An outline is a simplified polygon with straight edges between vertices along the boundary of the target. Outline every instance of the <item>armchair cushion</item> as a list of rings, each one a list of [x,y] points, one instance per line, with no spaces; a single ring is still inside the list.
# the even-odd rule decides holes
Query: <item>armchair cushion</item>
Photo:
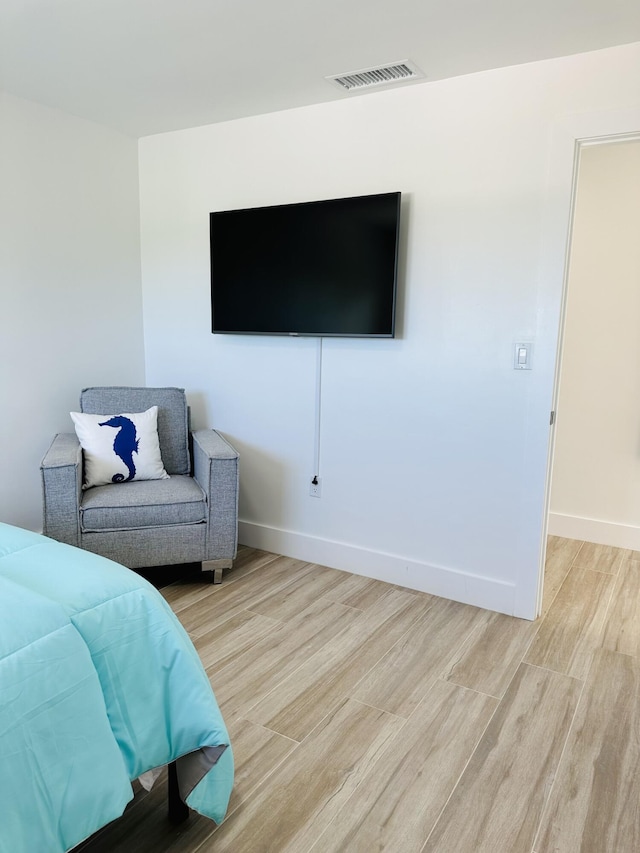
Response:
[[[207,504],[205,494],[196,481],[187,475],[174,475],[169,479],[161,481],[134,481],[124,484],[109,484],[89,489],[83,493],[80,514],[82,532],[152,528],[186,524],[195,524],[207,521]]]

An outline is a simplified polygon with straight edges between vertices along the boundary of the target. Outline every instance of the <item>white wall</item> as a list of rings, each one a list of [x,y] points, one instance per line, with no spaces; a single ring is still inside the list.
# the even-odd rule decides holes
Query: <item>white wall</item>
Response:
[[[333,103],[142,139],[140,146],[142,260],[147,381],[187,386],[196,425],[219,427],[241,450],[241,537],[244,542],[531,618],[535,615],[540,546],[545,522],[545,477],[571,175],[573,142],[554,142],[556,128],[570,115],[640,105],[640,44],[616,49],[357,97]],[[399,336],[394,341],[324,340],[321,461],[322,499],[308,497],[308,482],[313,467],[314,391],[317,343],[313,340],[214,336],[210,335],[208,213],[212,210],[388,191],[404,192]],[[513,342],[535,340],[534,370],[520,373],[513,370]]]
[[[36,530],[41,530],[40,462],[56,431],[73,431],[68,412],[77,407],[80,388],[89,384],[144,383],[144,361],[139,253],[139,216],[136,141],[86,121],[6,95],[0,95],[0,238],[3,247],[0,256],[0,407],[0,519]]]
[[[640,305],[640,140],[585,147],[581,153],[573,230],[553,472],[550,529],[555,534],[640,550],[640,338],[638,334]]]

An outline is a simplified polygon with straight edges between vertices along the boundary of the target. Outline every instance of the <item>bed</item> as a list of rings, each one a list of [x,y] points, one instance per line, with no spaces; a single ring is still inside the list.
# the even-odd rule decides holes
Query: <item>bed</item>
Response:
[[[104,558],[0,522],[0,853],[64,853],[119,816],[133,796],[132,781],[139,777],[148,788],[157,769],[170,763],[182,802],[218,823],[224,818],[233,782],[233,756],[228,734],[206,674],[191,641],[162,596],[137,574]]]

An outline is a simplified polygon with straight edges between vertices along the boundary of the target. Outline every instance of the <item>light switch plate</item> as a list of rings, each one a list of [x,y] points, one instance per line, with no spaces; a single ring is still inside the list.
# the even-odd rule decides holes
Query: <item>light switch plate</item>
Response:
[[[532,362],[533,342],[516,342],[514,345],[514,361],[513,365],[515,370],[532,370]]]

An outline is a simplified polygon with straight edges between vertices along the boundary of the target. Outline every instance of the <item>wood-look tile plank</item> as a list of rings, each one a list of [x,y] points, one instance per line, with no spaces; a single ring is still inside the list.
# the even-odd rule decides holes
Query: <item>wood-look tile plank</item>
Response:
[[[249,605],[250,611],[281,621],[286,621],[294,617],[307,606],[328,593],[340,582],[345,573],[334,569],[318,565],[311,564],[309,570],[302,573],[289,583],[268,594]],[[334,600],[329,595],[329,600]]]
[[[184,609],[202,597],[216,591],[222,587],[218,585],[213,585],[208,581],[193,580],[186,582],[177,582],[162,588],[160,592],[176,612]],[[244,546],[240,546],[232,568],[224,570],[222,585],[224,586],[254,571],[258,570],[279,557],[277,555]]]
[[[228,664],[249,648],[259,643],[281,624],[275,620],[245,610],[237,613],[229,619],[217,624],[210,630],[193,639],[194,645],[207,672],[211,675]]]
[[[232,568],[224,571],[222,578],[237,579],[239,572],[245,573],[259,569],[278,558],[277,554],[254,548],[244,545],[239,545],[236,557],[233,562]]]
[[[490,853],[525,853],[531,850],[546,798],[572,721],[582,685],[580,680],[522,663],[470,760],[424,848],[424,853]]]
[[[558,568],[564,573],[568,572],[583,544],[583,540],[571,539],[550,534],[547,538],[547,545],[545,561],[545,568],[554,571]]]
[[[453,659],[449,668],[443,677],[452,682],[500,698],[502,697],[539,628],[539,623],[523,620],[497,613],[493,613],[469,636]]]
[[[622,566],[614,589],[611,603],[607,614],[603,640],[603,647],[615,651],[640,657],[640,560],[628,560]]]
[[[245,546],[239,546],[236,558],[235,558],[231,567],[223,570],[222,583],[227,584],[238,580],[251,573],[263,570],[266,566],[279,558],[279,555],[269,552]]]
[[[546,614],[557,593],[568,574],[577,555],[583,544],[582,540],[576,540],[550,535],[547,539],[547,547],[545,560],[542,615]]]
[[[234,785],[227,814],[235,810],[251,793],[297,747],[297,743],[274,732],[240,718],[229,720],[228,727],[230,739],[233,747],[235,770]]]
[[[596,655],[577,711],[576,717],[542,822],[539,839],[535,846],[537,853],[552,853],[556,851],[580,851],[584,853],[635,853],[640,849],[640,663],[636,658],[601,649]]]
[[[162,588],[159,591],[172,608],[176,614],[191,607],[194,603],[216,591],[219,587],[208,582],[178,582]]]
[[[398,735],[391,743],[313,847],[314,853],[368,853],[385,850],[406,853],[419,853],[497,705],[496,699],[438,680]]]
[[[330,824],[391,739],[397,734],[403,723],[398,718],[351,700],[346,700],[329,714],[304,742],[281,764],[249,799],[242,803],[216,831],[212,837],[209,848],[217,853],[237,853],[244,851],[255,853],[301,853],[310,849],[320,831]]]
[[[595,649],[600,646],[608,604],[615,580],[614,575],[574,566],[555,599],[524,659],[528,663],[544,667],[579,678],[584,679],[589,669]]]
[[[303,574],[309,574],[310,564],[290,558],[282,557],[265,565],[260,571],[251,573],[231,583],[214,586],[210,594],[197,600],[187,608],[179,611],[177,615],[183,625],[192,637],[196,637],[248,607],[267,593],[287,584]]]
[[[446,669],[457,649],[476,627],[485,622],[489,616],[488,612],[471,606],[439,598],[435,599],[424,615],[416,621],[380,661],[363,678],[352,693],[352,697],[363,702],[406,718],[410,715],[438,676]]]
[[[360,614],[360,619],[340,635],[320,649],[273,691],[247,713],[247,718],[296,740],[301,740],[331,711],[349,694],[357,683],[401,637],[416,620],[422,617],[430,605],[430,600],[396,590],[392,590],[373,606]]]
[[[211,674],[212,685],[224,716],[237,716],[245,714],[299,667],[304,664],[313,653],[329,643],[338,641],[348,628],[362,618],[362,613],[346,606],[325,601],[321,599],[308,606],[295,618],[286,623],[281,623],[258,643],[250,645],[242,652],[234,656],[227,666]]]
[[[612,574],[617,574],[622,563],[629,554],[626,549],[586,542],[584,542],[577,555],[574,561],[574,566]]]
[[[400,589],[399,587],[368,577],[342,572],[342,577],[336,585],[325,593],[326,597],[338,603],[359,609],[366,610],[377,602],[393,588]],[[410,590],[403,590],[409,592]]]

